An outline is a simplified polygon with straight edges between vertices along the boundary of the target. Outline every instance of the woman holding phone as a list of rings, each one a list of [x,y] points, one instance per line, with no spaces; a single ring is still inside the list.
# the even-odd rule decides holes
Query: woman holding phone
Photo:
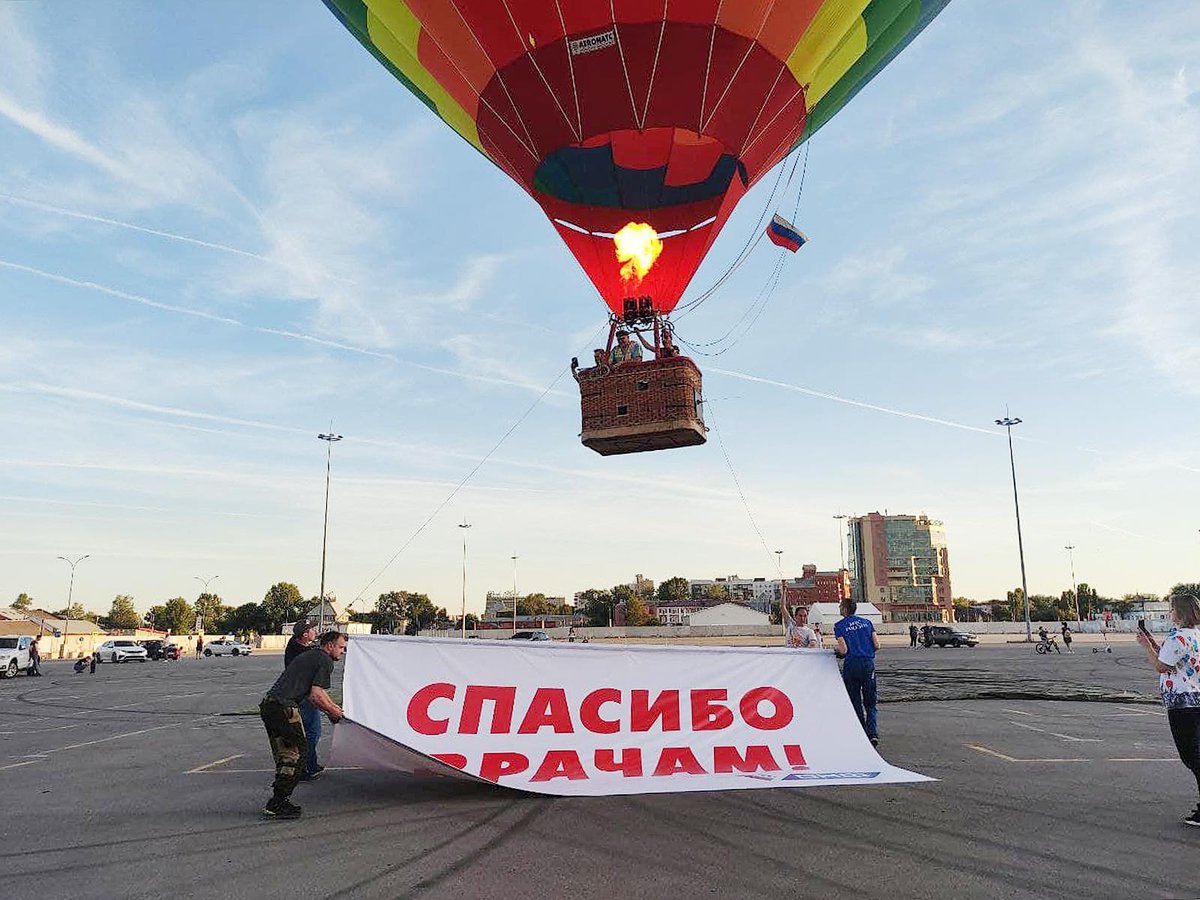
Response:
[[[1140,621],[1137,637],[1160,676],[1160,686],[1169,724],[1180,758],[1196,779],[1198,798],[1196,809],[1182,821],[1187,825],[1200,828],[1200,603],[1195,596],[1183,594],[1170,596],[1170,615],[1173,625],[1162,644],[1158,644],[1145,628],[1144,621]]]

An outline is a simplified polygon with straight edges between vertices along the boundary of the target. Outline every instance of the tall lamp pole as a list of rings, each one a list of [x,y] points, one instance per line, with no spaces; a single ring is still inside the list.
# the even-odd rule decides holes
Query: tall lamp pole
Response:
[[[83,560],[90,557],[89,553],[78,558],[73,561],[64,556],[57,557],[69,563],[71,570],[67,608],[66,610],[62,644],[60,646],[60,659],[65,658],[66,649],[69,633],[70,613],[73,600],[73,583],[76,565]]]
[[[785,589],[785,581],[782,570],[782,561],[783,549],[774,551],[777,558],[777,568],[780,580],[780,617],[781,623],[785,622],[784,607],[786,602]]]
[[[832,518],[839,521],[838,529],[839,531],[839,546],[841,565],[842,570],[846,569],[844,544],[844,527],[841,523],[850,516],[843,514],[836,514]]]
[[[331,433],[318,434],[319,439],[327,442],[327,463],[325,501],[320,584],[320,620],[319,631],[324,633],[325,591],[326,561],[328,519],[330,488],[331,458],[332,443],[337,442],[343,439],[343,435]]]
[[[1073,563],[1073,555],[1074,545],[1066,545],[1064,549],[1068,551],[1069,556],[1072,581],[1072,591],[1074,599],[1077,621],[1082,621],[1080,611],[1080,607],[1077,589],[1076,580]]]
[[[1010,458],[1010,465],[1012,476],[1019,554],[1024,602],[1024,615],[1026,627],[1027,641],[1032,642],[1032,634],[1030,614],[1030,601],[1027,586],[1025,565],[1020,520],[1019,506],[1011,430],[1013,426],[1023,423],[1020,418],[1006,416],[995,420],[995,424],[1000,425],[1006,428]]]
[[[219,578],[219,575],[214,575],[206,579],[200,576],[193,576],[195,580],[199,580],[203,583],[204,593],[206,596],[209,592],[209,583],[213,580]],[[197,629],[198,633],[203,631],[203,625]]]
[[[467,563],[467,531],[471,526],[464,517],[464,522],[457,526],[462,529],[463,541],[462,593],[461,632],[462,637],[465,641],[466,635],[466,627],[465,618]]]
[[[513,562],[513,629],[515,634],[517,627],[517,561],[519,557],[514,554],[511,558]]]

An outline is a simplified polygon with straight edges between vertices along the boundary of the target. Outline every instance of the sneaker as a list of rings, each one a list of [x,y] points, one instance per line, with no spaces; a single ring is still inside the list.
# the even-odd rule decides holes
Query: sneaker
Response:
[[[301,815],[301,807],[290,802],[289,800],[277,798],[273,796],[266,804],[262,810],[263,816],[268,818],[285,819],[298,819]]]
[[[301,782],[311,782],[318,779],[325,767],[318,767],[317,769],[311,772],[305,772],[300,779]]]
[[[873,747],[877,747],[879,744],[879,737],[870,737],[869,740]]]
[[[1190,815],[1183,819],[1185,825],[1196,827],[1200,827],[1200,804]]]

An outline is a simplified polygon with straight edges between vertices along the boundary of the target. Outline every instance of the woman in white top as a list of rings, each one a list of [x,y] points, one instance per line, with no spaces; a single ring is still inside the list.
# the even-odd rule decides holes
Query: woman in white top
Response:
[[[807,623],[808,611],[806,607],[800,606],[796,607],[794,614],[790,613],[785,604],[781,604],[782,615],[785,627],[785,638],[787,646],[796,649],[821,649],[820,639]]]
[[[1182,762],[1193,773],[1200,795],[1200,601],[1193,595],[1174,595],[1170,597],[1172,626],[1161,646],[1144,630],[1139,631],[1137,638],[1160,676],[1160,687],[1172,735]],[[1200,827],[1200,798],[1196,809],[1182,821],[1189,826]]]

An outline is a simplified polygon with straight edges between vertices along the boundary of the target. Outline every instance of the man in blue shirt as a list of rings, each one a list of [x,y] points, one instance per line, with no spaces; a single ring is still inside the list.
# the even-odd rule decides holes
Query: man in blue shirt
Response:
[[[840,608],[843,618],[835,623],[836,655],[844,660],[842,674],[853,708],[873,746],[878,744],[877,717],[877,693],[874,661],[879,645],[878,637],[870,620],[855,615],[857,605],[855,600],[841,600]]]

